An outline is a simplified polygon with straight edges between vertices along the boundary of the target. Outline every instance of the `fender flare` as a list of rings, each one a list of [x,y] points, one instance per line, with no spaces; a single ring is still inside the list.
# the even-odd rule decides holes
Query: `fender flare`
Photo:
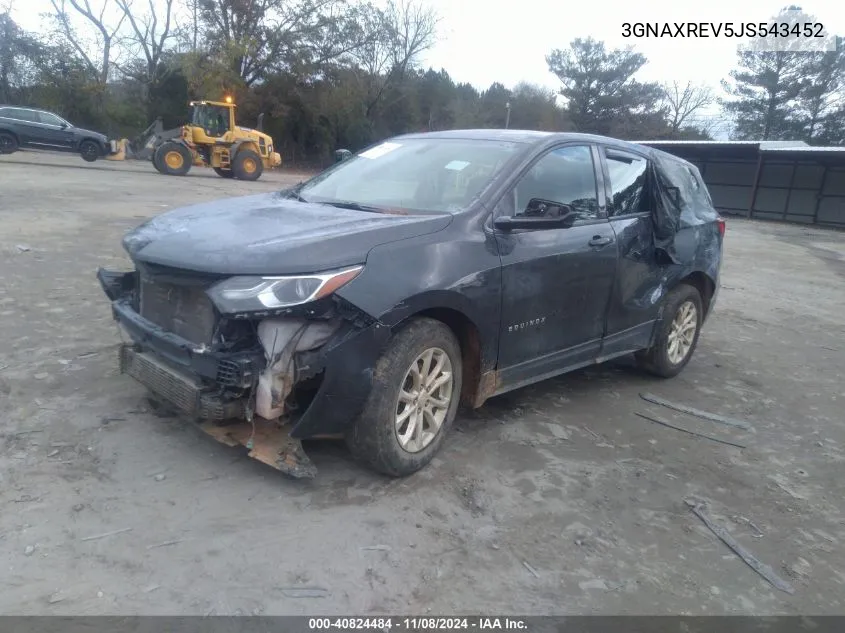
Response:
[[[229,149],[230,159],[230,163],[233,163],[237,155],[240,151],[243,145],[258,145],[255,141],[251,139],[241,139],[233,142]],[[260,152],[255,152],[260,156]]]
[[[184,139],[180,137],[181,138],[169,139],[163,139],[156,143],[153,149],[150,159],[152,160],[155,154],[161,147],[167,143],[175,143],[184,146],[194,157],[195,151]]]
[[[229,150],[229,154],[230,164],[233,163],[236,156],[241,146],[243,145],[244,141],[243,139],[234,142],[230,145]]]

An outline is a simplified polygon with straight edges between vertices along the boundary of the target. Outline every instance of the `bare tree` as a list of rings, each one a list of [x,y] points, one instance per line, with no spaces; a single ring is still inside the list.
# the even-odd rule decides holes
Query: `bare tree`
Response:
[[[663,100],[668,111],[668,124],[672,133],[676,133],[689,122],[690,118],[702,109],[714,103],[715,99],[711,88],[703,85],[698,85],[688,82],[683,86],[677,81],[661,84],[663,95]]]
[[[116,4],[122,13],[122,18],[127,19],[132,31],[129,40],[140,49],[143,54],[145,64],[141,73],[134,72],[130,69],[125,69],[126,74],[143,82],[147,89],[158,80],[160,69],[160,63],[168,41],[175,36],[173,29],[173,18],[174,0],[162,0],[157,3],[153,0],[147,0],[148,6],[147,11],[136,11],[132,0],[115,0]]]
[[[355,14],[347,0],[199,0],[200,19],[207,32],[210,52],[226,59],[226,63],[240,76],[246,85],[251,85],[273,70],[296,71],[303,67],[310,68],[326,60],[335,58],[350,50],[350,39],[354,41],[354,34],[357,30]]]
[[[110,4],[110,0],[102,0],[102,5],[95,9],[91,4],[90,0],[50,0],[60,27],[65,37],[80,56],[90,71],[97,79],[100,84],[105,84],[108,79],[112,61],[112,48],[115,38],[122,27],[126,14],[121,14],[114,26],[107,25],[107,14]],[[85,44],[83,39],[73,26],[73,21],[67,7],[67,1],[75,12],[91,25],[95,30],[98,36],[100,51],[100,59],[95,62]]]
[[[405,76],[407,72],[419,62],[419,56],[435,44],[439,18],[435,11],[418,0],[390,0],[385,9],[371,14],[368,30],[380,34],[359,47],[355,55],[356,61],[366,73],[365,80],[369,83],[366,113],[368,119],[382,99],[387,89]]]

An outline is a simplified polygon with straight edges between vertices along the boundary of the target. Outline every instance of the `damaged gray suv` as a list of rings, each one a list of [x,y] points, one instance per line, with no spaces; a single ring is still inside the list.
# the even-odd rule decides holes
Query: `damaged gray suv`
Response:
[[[302,450],[301,438],[344,436],[353,454],[380,472],[399,477],[420,470],[443,445],[460,403],[479,408],[489,397],[584,366],[632,353],[644,370],[666,378],[676,375],[690,360],[717,296],[725,227],[695,166],[657,150],[604,137],[507,130],[475,130],[405,135],[374,146],[289,190],[191,206],[156,217],[126,235],[123,243],[135,267],[128,272],[98,271],[98,276],[123,333],[120,369],[146,386],[158,400],[180,410],[220,442],[248,447],[250,455],[295,477],[313,477],[316,469]]]

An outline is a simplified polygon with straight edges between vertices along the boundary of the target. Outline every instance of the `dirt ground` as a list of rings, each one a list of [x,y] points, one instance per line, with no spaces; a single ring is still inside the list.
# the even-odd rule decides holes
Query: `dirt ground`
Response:
[[[306,614],[435,613],[606,614],[845,614],[845,235],[824,229],[729,220],[722,290],[695,357],[680,377],[666,382],[640,375],[626,361],[574,373],[493,399],[476,413],[462,414],[441,455],[425,471],[404,480],[383,479],[354,464],[340,443],[320,442],[307,446],[321,473],[315,481],[293,481],[173,418],[159,418],[148,410],[142,388],[116,371],[118,334],[94,272],[98,266],[122,267],[128,263],[119,243],[123,233],[152,215],[196,201],[277,189],[300,178],[271,172],[255,183],[222,180],[204,169],[181,179],[159,176],[148,163],[83,163],[78,157],[21,153],[0,158],[0,597],[2,614]],[[712,518],[796,589],[793,596],[775,589],[721,543],[683,503],[688,497],[706,501]],[[649,404],[638,396],[642,392],[749,422],[754,431],[741,431]],[[748,447],[741,449],[679,432],[635,416],[638,411]]]

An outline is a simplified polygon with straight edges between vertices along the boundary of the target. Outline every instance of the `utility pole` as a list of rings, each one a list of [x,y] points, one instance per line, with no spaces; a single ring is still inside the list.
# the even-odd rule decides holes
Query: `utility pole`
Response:
[[[506,115],[505,128],[507,129],[509,128],[509,124],[510,116],[511,106],[510,102],[506,102]]]

